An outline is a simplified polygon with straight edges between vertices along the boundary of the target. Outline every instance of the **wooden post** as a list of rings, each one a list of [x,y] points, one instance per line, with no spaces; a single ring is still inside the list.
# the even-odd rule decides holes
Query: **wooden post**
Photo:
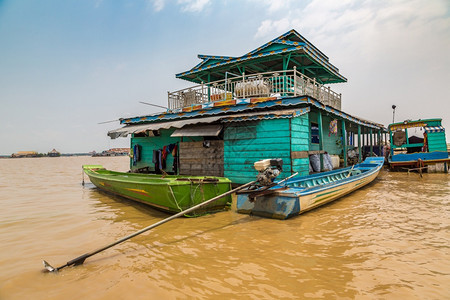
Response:
[[[358,147],[359,151],[358,160],[359,164],[362,160],[362,155],[361,138],[361,125],[358,125]]]
[[[323,147],[323,134],[322,117],[322,113],[319,109],[318,117],[319,135],[319,149],[321,153],[320,154],[320,169],[322,172],[323,168],[323,153],[322,155]]]
[[[408,128],[405,128],[406,141],[406,145],[409,145],[408,132]]]
[[[294,81],[294,95],[295,97],[297,93],[296,92],[297,88],[295,87],[297,87],[296,78],[297,77],[296,74],[296,66],[293,67]]]
[[[363,153],[364,155],[364,148],[366,144],[366,140],[365,127],[362,127],[362,138],[363,142],[362,140]]]
[[[371,127],[370,129],[370,156],[374,155],[373,154],[373,132]]]
[[[245,72],[243,72],[242,75],[242,80],[243,94],[243,98],[245,98]]]
[[[208,73],[208,81],[207,85],[208,89],[208,101],[206,102],[211,102],[211,94],[210,79],[210,73]]]
[[[345,121],[346,120],[342,119],[342,128],[343,146],[343,153],[344,163],[344,167],[347,167],[347,141],[346,134]]]
[[[378,133],[378,137],[379,151],[379,155],[381,158],[382,154],[382,148],[381,135],[381,131],[379,128]]]
[[[393,135],[392,133],[389,129],[390,143],[390,153],[392,157],[394,152]]]

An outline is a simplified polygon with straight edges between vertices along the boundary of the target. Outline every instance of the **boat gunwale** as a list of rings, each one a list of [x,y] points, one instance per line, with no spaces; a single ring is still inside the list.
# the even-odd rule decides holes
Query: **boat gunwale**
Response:
[[[290,197],[298,197],[312,194],[328,189],[344,185],[370,176],[380,171],[383,165],[379,165],[379,166],[365,172],[361,172],[360,174],[354,175],[344,179],[315,186],[309,187],[289,187],[289,189],[282,191],[278,191],[273,194],[280,195]],[[296,191],[289,191],[291,190],[298,190]]]
[[[145,185],[164,185],[179,186],[195,184],[231,184],[231,181],[227,178],[223,177],[209,176],[193,176],[167,175],[170,176],[177,176],[170,178],[144,178],[145,174],[126,173],[120,172],[111,171],[103,168],[102,169],[110,174],[103,174],[97,172],[93,169],[85,168],[83,170],[88,177],[93,177],[99,179],[116,182],[124,182]],[[207,179],[217,179],[217,181],[207,181],[209,180],[202,181],[201,179]],[[199,179],[198,181],[190,180],[188,178]],[[180,180],[179,180],[181,178],[185,178],[189,180]],[[160,181],[155,183],[155,180]],[[118,173],[116,174],[111,174],[112,173]]]
[[[366,169],[362,172],[358,174],[345,178],[335,181],[321,184],[309,187],[299,187],[289,186],[290,184],[308,180],[313,179],[318,177],[322,178],[331,175],[341,174],[353,168],[349,167],[343,169],[335,170],[323,173],[318,173],[313,175],[321,175],[319,176],[309,177],[309,175],[304,178],[286,182],[282,185],[276,185],[270,189],[276,189],[285,186],[289,187],[287,189],[278,191],[274,191],[273,195],[283,196],[288,197],[297,197],[304,196],[312,194],[328,189],[344,185],[370,176],[374,174],[379,172],[384,165],[381,163],[370,163],[364,161],[357,165],[358,167],[352,170],[361,170],[361,165],[373,165],[373,167]],[[241,193],[245,195],[245,192]]]

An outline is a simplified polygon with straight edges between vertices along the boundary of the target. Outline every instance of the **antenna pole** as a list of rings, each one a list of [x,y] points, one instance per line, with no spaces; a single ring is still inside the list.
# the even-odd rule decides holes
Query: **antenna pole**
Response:
[[[392,123],[394,123],[395,117],[395,113],[396,105],[392,105],[393,113],[393,118]]]

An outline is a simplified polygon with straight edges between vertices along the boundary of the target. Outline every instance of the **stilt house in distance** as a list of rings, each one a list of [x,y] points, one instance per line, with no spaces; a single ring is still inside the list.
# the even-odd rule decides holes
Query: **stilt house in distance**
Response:
[[[253,168],[253,163],[261,159],[282,158],[284,165],[281,177],[297,172],[301,175],[310,174],[310,155],[320,154],[322,165],[324,152],[340,156],[342,165],[347,166],[347,151],[355,147],[356,161],[362,161],[364,149],[380,153],[381,139],[385,130],[382,125],[355,117],[341,111],[341,95],[333,91],[328,85],[348,81],[329,61],[328,57],[295,30],[291,30],[250,52],[238,57],[199,55],[201,62],[190,70],[177,74],[176,77],[191,82],[194,86],[168,93],[168,110],[163,113],[120,119],[124,127],[108,132],[111,139],[131,134],[131,147],[133,154],[130,164],[131,170],[174,174],[224,176],[239,184],[254,180],[257,173]]]

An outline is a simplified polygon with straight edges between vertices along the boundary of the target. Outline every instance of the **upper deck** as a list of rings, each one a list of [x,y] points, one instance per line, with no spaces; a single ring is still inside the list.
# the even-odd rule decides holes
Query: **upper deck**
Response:
[[[329,62],[329,58],[311,43],[293,29],[250,52],[238,57],[200,55],[198,56],[202,61],[191,69],[176,75],[176,77],[195,83],[196,85],[180,90],[168,93],[168,107],[170,111],[175,111],[192,105],[209,103],[224,100],[265,97],[309,96],[324,104],[339,110],[341,106],[341,95],[324,86],[332,83],[347,82],[346,78],[339,73],[339,69]]]
[[[274,72],[267,72],[238,76],[231,76],[224,79],[212,82],[199,84],[188,88],[168,93],[168,107],[170,111],[176,110],[193,105],[226,100],[250,98],[282,96],[309,96],[324,104],[339,110],[341,109],[341,95],[313,79],[308,77],[297,70],[296,65],[290,70],[282,70]]]

